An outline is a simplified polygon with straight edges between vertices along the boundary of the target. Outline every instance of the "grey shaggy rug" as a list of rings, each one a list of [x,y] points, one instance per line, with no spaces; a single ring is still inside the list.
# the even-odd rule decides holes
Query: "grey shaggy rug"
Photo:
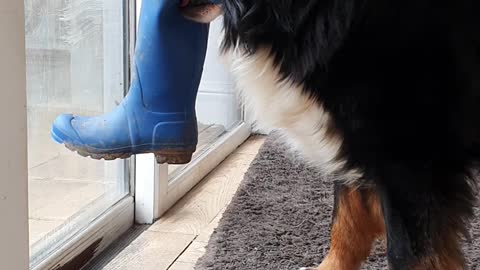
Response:
[[[198,270],[223,270],[227,269],[244,270],[268,269],[277,270],[290,270],[318,265],[328,250],[331,215],[333,207],[333,182],[294,158],[293,154],[283,145],[276,135],[271,134],[260,150],[245,176],[242,183],[206,247],[206,254],[200,258],[195,267]],[[468,259],[469,269],[480,270],[480,222],[478,218],[473,224],[471,231],[473,240],[464,246]],[[363,269],[387,269],[384,244],[379,241],[374,248],[371,255],[363,266]]]

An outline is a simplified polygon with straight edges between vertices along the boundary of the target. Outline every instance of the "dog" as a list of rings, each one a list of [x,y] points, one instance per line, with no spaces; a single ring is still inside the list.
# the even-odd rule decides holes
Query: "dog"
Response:
[[[330,250],[319,267],[308,269],[331,270],[345,270],[358,269],[369,254],[374,240],[382,238],[386,239],[389,267],[394,270],[415,269],[465,269],[461,243],[468,235],[468,226],[472,217],[477,195],[476,170],[480,155],[480,36],[480,2],[476,0],[439,1],[429,0],[222,0],[217,4],[205,1],[183,0],[181,11],[187,19],[206,24],[223,15],[223,35],[221,43],[221,53],[247,105],[254,110],[259,123],[282,131],[290,143],[311,165],[336,176],[334,213],[332,221]]]

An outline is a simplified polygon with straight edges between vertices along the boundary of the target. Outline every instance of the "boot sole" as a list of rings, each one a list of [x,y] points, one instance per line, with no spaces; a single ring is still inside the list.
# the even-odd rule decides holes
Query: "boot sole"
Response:
[[[155,157],[158,164],[164,164],[181,165],[189,163],[192,159],[193,154],[195,151],[194,149],[190,150],[182,150],[163,149],[165,150],[153,151],[154,152],[134,153],[137,154],[141,154],[154,153]],[[65,147],[71,151],[76,152],[80,155],[84,157],[88,157],[97,160],[103,160],[112,161],[118,159],[126,159],[135,154],[131,153],[103,153],[101,154],[97,153],[93,153],[77,148],[72,145],[65,143]]]

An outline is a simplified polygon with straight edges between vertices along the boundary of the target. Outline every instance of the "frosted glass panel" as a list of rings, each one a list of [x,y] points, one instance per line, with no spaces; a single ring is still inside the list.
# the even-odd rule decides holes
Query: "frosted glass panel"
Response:
[[[63,242],[89,225],[94,219],[107,210],[129,192],[126,161],[97,161],[82,157],[53,142],[50,137],[50,129],[53,121],[58,114],[67,113],[86,115],[97,115],[108,111],[123,99],[125,88],[125,65],[124,2],[116,0],[25,0],[26,28],[27,80],[29,175],[30,239],[33,263],[60,246]]]

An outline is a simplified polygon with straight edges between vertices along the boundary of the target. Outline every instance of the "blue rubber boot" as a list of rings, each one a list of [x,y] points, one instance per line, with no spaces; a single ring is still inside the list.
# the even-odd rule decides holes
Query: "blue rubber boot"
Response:
[[[55,141],[82,155],[97,159],[113,160],[119,158],[127,158],[134,154],[147,153],[154,153],[158,163],[184,164],[189,162],[198,142],[198,133],[195,106],[198,88],[203,70],[207,45],[209,25],[193,22],[184,18],[178,8],[179,0],[143,0],[139,23],[130,90],[120,105],[107,114],[95,117],[85,117],[66,114],[58,116],[52,125],[51,136]]]

